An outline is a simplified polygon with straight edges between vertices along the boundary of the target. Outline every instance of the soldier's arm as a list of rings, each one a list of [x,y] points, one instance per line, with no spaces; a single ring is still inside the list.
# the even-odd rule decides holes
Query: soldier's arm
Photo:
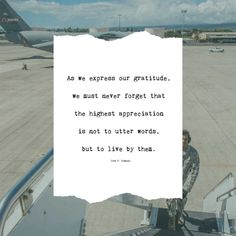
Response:
[[[185,183],[183,188],[188,192],[190,192],[197,178],[199,171],[199,164],[200,166],[199,156],[197,152],[198,151],[196,151],[193,157],[192,163],[192,167],[187,179]]]

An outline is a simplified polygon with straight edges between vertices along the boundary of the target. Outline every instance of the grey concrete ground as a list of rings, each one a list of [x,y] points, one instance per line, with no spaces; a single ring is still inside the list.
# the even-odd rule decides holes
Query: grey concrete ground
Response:
[[[223,46],[225,53],[210,53],[207,46],[185,46],[183,52],[184,59],[183,74],[183,126],[190,131],[192,138],[191,144],[199,151],[200,157],[200,171],[199,176],[191,192],[188,196],[188,202],[185,209],[201,211],[202,207],[203,197],[221,180],[231,171],[236,176],[236,78],[236,46]],[[155,206],[165,206],[165,202],[162,198],[162,200],[153,201]]]
[[[144,213],[143,209],[141,209],[123,204],[110,201],[107,200],[102,202],[90,204],[87,206],[86,213],[86,235],[100,235],[113,232],[123,231],[140,227],[141,221],[143,218]]]
[[[201,160],[200,172],[199,177],[189,197],[187,209],[196,210],[201,210],[203,197],[210,190],[225,176],[230,172],[236,173],[236,74],[236,46],[225,46],[225,53],[208,53],[208,47],[186,46],[184,50],[184,103],[183,121],[185,128],[189,129],[192,135],[192,145],[198,149]],[[0,42],[0,166],[0,195],[1,197],[37,160],[53,146],[53,95],[52,54],[32,49]],[[23,63],[27,63],[29,70],[25,71],[21,69]],[[155,205],[162,205],[164,201],[154,200]],[[89,214],[92,215],[93,209],[89,208]],[[154,180],[153,186],[157,188]],[[97,212],[96,216],[102,215]]]
[[[189,197],[189,202],[187,206],[193,210],[202,210],[202,199],[216,184],[230,172],[236,174],[236,83],[236,68],[235,64],[236,60],[236,46],[224,46],[225,53],[212,53],[208,52],[208,47],[184,47],[184,84],[183,88],[184,94],[184,100],[183,123],[185,128],[189,129],[192,135],[192,145],[198,149],[201,161],[199,177]]]
[[[236,69],[235,64],[236,60],[236,46],[225,46],[225,53],[209,53],[208,47],[200,46],[186,46],[184,49],[184,57],[183,104],[183,126],[191,132],[192,140],[191,144],[199,151],[200,157],[200,171],[199,176],[192,191],[188,196],[188,202],[185,209],[192,210],[201,211],[204,196],[222,179],[230,172],[236,174],[236,79]],[[120,222],[114,225],[114,209],[109,202],[104,202],[90,205],[87,212],[87,231],[92,235],[98,235],[107,232],[112,228],[107,226],[113,225],[113,231],[122,229]],[[152,200],[154,206],[167,207],[164,199]],[[129,217],[134,219],[137,215],[132,208],[129,208]],[[153,191],[158,190],[154,180],[151,184],[154,186]],[[102,218],[103,212],[106,212],[106,217],[109,221]],[[124,210],[121,218],[125,218],[127,213]],[[136,222],[138,228],[139,219]]]
[[[53,86],[52,69],[52,54],[33,49],[22,47],[24,46],[10,44],[5,41],[0,41],[0,131],[0,199],[17,180],[25,174],[36,161],[52,147],[52,122],[53,98],[52,90]],[[29,70],[22,70],[23,63],[27,63]]]

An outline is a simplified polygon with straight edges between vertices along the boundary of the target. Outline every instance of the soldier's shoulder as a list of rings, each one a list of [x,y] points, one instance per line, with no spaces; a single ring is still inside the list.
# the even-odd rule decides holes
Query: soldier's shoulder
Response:
[[[193,146],[189,145],[191,154],[197,158],[199,158],[199,156],[198,152]]]

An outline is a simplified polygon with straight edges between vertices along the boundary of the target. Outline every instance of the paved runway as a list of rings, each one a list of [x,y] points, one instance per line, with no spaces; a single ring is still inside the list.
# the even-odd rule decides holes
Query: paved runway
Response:
[[[184,79],[183,94],[184,100],[183,123],[185,128],[189,129],[192,135],[192,145],[198,149],[200,156],[200,173],[196,183],[189,197],[189,201],[187,207],[192,210],[202,210],[202,199],[214,186],[230,172],[236,173],[236,82],[236,69],[235,65],[236,53],[236,46],[224,46],[225,53],[210,53],[207,47],[184,47]]]
[[[212,53],[208,51],[209,46],[185,46],[183,52],[184,59],[183,74],[183,127],[190,131],[192,138],[191,144],[199,151],[200,157],[200,171],[199,176],[191,192],[188,196],[188,202],[185,209],[201,211],[203,206],[203,197],[231,171],[236,176],[236,83],[236,69],[235,65],[236,53],[236,46],[221,46],[225,49],[225,53]],[[153,201],[154,205],[164,207],[166,201],[162,200]]]
[[[52,70],[52,54],[48,53],[42,51],[8,43],[5,41],[0,41],[0,131],[0,199],[21,176],[25,174],[36,161],[52,147],[52,131],[53,127],[52,123],[53,97],[52,91],[53,87]],[[23,63],[27,63],[29,70],[22,70]]]
[[[200,174],[195,186],[189,197],[187,209],[196,210],[202,210],[202,200],[205,194],[230,172],[236,173],[236,82],[235,78],[236,72],[235,62],[236,56],[236,46],[225,46],[225,53],[208,53],[208,47],[186,46],[184,50],[184,127],[190,130],[192,137],[192,144],[199,150],[201,161]],[[38,50],[16,45],[0,42],[0,148],[0,197],[45,153],[52,147],[53,143],[53,67],[52,54]],[[27,63],[29,70],[25,71],[21,69],[23,63]]]

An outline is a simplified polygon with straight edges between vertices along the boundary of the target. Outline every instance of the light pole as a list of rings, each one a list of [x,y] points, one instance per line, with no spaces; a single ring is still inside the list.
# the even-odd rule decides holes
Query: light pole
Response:
[[[183,38],[183,33],[185,22],[185,15],[187,12],[187,10],[186,9],[182,9],[181,12],[183,16],[183,21],[182,28],[182,32],[181,33]]]
[[[120,32],[120,22],[121,14],[118,14],[118,26]]]

